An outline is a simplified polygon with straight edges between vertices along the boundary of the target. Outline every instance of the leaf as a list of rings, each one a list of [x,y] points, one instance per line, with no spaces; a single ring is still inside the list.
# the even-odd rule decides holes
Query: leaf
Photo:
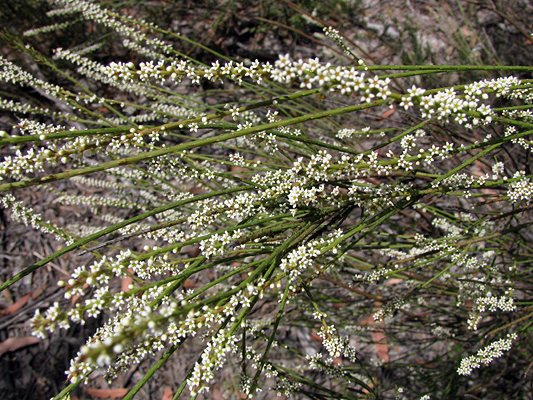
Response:
[[[382,118],[387,118],[397,111],[393,108],[391,108],[389,109],[383,113],[381,115]]]
[[[310,335],[310,339],[313,341],[317,342],[321,342],[324,340],[315,332],[317,331],[313,330]]]
[[[27,303],[30,298],[30,294],[27,294],[10,306],[4,309],[0,310],[0,315],[4,315],[9,314],[9,315],[13,314],[21,308]]]
[[[247,399],[248,397],[249,396],[244,393],[239,391],[238,393],[237,391],[237,397],[240,399]]]
[[[132,277],[128,276],[126,277],[124,277],[121,282],[121,290],[124,292],[128,292],[130,288],[130,286],[133,282],[133,281]]]
[[[172,389],[168,386],[166,386],[164,392],[162,399],[163,400],[172,400],[173,396],[173,394]]]
[[[214,389],[212,393],[212,400],[224,400],[224,398],[218,389]],[[240,392],[238,392],[237,395],[239,398],[243,398],[240,396]]]
[[[333,364],[336,366],[341,366],[343,365],[343,361],[342,357],[337,357],[333,359]]]
[[[10,306],[4,309],[0,310],[0,315],[9,315],[13,314],[21,308],[28,302],[31,297],[31,299],[35,299],[44,291],[41,289],[39,289],[34,292],[30,294],[25,295],[13,304]]]
[[[72,296],[71,301],[71,305],[74,306],[74,304],[83,296],[79,294],[75,294],[77,295]],[[84,291],[88,286],[88,285],[86,282],[83,286]]]
[[[422,365],[426,368],[430,368],[434,369],[439,368],[441,367],[440,363],[428,363],[425,361],[418,358],[414,358],[414,361],[418,364]]]
[[[133,282],[133,278],[132,277],[128,275],[129,276],[124,277],[121,282],[121,289],[123,292],[127,292],[130,290],[130,286]],[[128,272],[132,274],[134,273],[133,269],[129,268],[128,267]]]
[[[189,280],[185,280],[183,284],[183,287],[186,288],[193,288],[197,286],[197,284],[193,282],[192,282]]]
[[[371,338],[375,344],[375,348],[377,353],[380,360],[387,363],[389,362],[389,346],[385,343],[386,337],[385,333],[381,330],[377,331],[371,332]]]
[[[99,398],[118,398],[123,397],[128,393],[129,389],[125,388],[100,389],[87,388],[87,393],[92,396]]]
[[[35,344],[40,342],[39,338],[31,336],[25,336],[23,337],[15,337],[9,338],[4,341],[0,344],[0,356],[7,352],[15,351],[20,348]]]
[[[374,343],[377,354],[380,360],[384,362],[389,362],[389,348],[386,342],[386,335],[383,329],[378,327],[374,326],[371,334],[371,338]],[[362,325],[375,325],[374,317],[371,315],[359,323]],[[382,303],[376,302],[375,310],[378,310]]]
[[[388,279],[385,283],[386,286],[391,286],[405,282],[404,281],[404,279],[394,278],[390,278],[392,279]]]

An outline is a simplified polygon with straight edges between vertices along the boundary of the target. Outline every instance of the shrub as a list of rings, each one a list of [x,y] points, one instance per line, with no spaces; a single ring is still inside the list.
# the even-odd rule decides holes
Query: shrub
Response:
[[[533,67],[448,65],[394,66],[367,65],[332,27],[324,31],[347,55],[336,64],[281,55],[274,63],[222,58],[208,66],[179,52],[181,42],[202,46],[153,24],[128,18],[85,0],[56,0],[49,16],[59,19],[57,26],[41,28],[32,34],[59,29],[74,20],[96,20],[100,34],[120,38],[137,62],[115,61],[103,64],[89,54],[101,52],[114,41],[56,50],[52,60],[5,32],[3,38],[43,66],[48,77],[40,79],[2,57],[0,80],[37,91],[51,107],[42,107],[20,99],[3,99],[2,108],[22,118],[16,125],[20,135],[3,134],[0,145],[10,150],[1,164],[1,203],[12,219],[53,235],[66,246],[5,281],[0,291],[56,259],[69,253],[76,266],[69,279],[59,281],[66,300],[36,313],[31,322],[34,335],[40,337],[105,314],[104,322],[71,362],[68,387],[56,397],[64,397],[100,367],[109,380],[150,356],[160,358],[125,398],[131,398],[174,352],[191,342],[198,355],[175,393],[188,392],[192,398],[208,390],[229,358],[239,366],[239,391],[249,397],[269,398],[269,391],[314,399],[339,398],[452,398],[472,391],[484,394],[498,370],[486,366],[502,356],[500,377],[526,367],[530,318],[531,203],[533,188],[529,159],[533,129],[531,80],[514,77],[515,72],[531,74]],[[83,206],[93,217],[61,227],[28,208],[17,193],[29,187],[61,204]],[[424,75],[465,73],[473,70],[495,72],[499,77],[449,87],[419,88],[415,80]],[[369,358],[368,343],[391,347],[376,359]],[[289,336],[316,331],[315,342],[299,343]],[[86,263],[77,262],[79,253],[93,257]]]

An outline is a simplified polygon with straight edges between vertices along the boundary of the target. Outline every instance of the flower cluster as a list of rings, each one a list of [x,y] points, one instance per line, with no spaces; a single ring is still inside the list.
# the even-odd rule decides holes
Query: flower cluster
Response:
[[[204,256],[209,259],[212,255],[220,255],[224,254],[228,251],[228,247],[233,243],[239,239],[246,233],[239,229],[231,233],[227,232],[227,231],[222,234],[217,233],[213,235],[208,239],[200,241],[200,248]]]
[[[467,322],[469,329],[476,330],[479,323],[481,319],[481,314],[487,310],[491,312],[495,312],[498,310],[505,312],[511,312],[516,310],[517,308],[512,297],[508,297],[504,296],[500,297],[495,296],[491,296],[481,297],[476,298],[474,306],[470,312],[469,318]]]
[[[513,177],[516,180],[509,185],[508,195],[512,202],[515,203],[519,201],[523,201],[527,204],[530,204],[533,200],[533,183],[530,177],[526,177],[524,171],[517,171]]]
[[[238,338],[234,336],[228,337],[227,332],[220,330],[217,335],[208,343],[207,347],[202,354],[200,362],[196,364],[193,372],[191,378],[188,379],[187,383],[190,389],[192,395],[210,390],[207,384],[214,379],[214,371],[221,368],[226,361],[226,355],[230,352],[235,353],[238,348],[236,344],[238,342]]]
[[[339,229],[338,231],[329,233],[327,238],[323,238],[312,240],[292,251],[280,262],[280,270],[287,274],[289,283],[294,292],[295,288],[291,286],[297,282],[299,276],[307,270],[312,269],[314,261],[316,258],[322,255],[325,249],[332,251],[333,255],[337,253],[337,247],[333,247],[331,246],[342,233]]]
[[[479,350],[477,354],[463,359],[460,366],[457,371],[459,375],[470,375],[473,369],[480,368],[481,364],[488,365],[496,358],[502,357],[505,351],[510,351],[513,341],[517,340],[517,335],[514,333],[509,333],[505,339],[501,339],[492,343],[483,349]]]
[[[323,345],[329,353],[331,359],[337,358],[343,355],[352,362],[354,362],[357,360],[356,355],[356,349],[349,344],[349,338],[340,336],[337,332],[335,327],[331,325],[323,325],[321,329],[318,333],[319,337],[321,337],[323,341],[322,342]]]
[[[36,78],[30,74],[1,56],[0,57],[0,80],[9,83],[18,84],[22,86],[29,86],[38,90],[42,90],[47,94],[57,98],[61,98],[66,96],[66,93],[60,86],[48,83]]]
[[[11,210],[11,218],[15,221],[21,222],[25,225],[31,227],[44,233],[50,233],[54,234],[57,240],[65,242],[68,244],[72,244],[74,240],[70,234],[55,226],[49,221],[43,220],[41,216],[30,208],[25,207],[23,202],[17,200],[12,194],[5,194],[0,197],[0,205],[5,209]]]
[[[111,29],[124,37],[123,44],[127,47],[135,51],[153,58],[157,58],[161,56],[160,52],[167,53],[171,52],[171,46],[167,43],[161,40],[147,36],[143,31],[153,28],[147,23],[142,23],[143,29],[139,29],[140,22],[130,19],[131,27],[126,23],[123,18],[103,8],[99,5],[82,0],[53,0],[58,8],[48,12],[48,15],[55,17],[62,15],[76,14],[81,15],[85,20],[97,22]]]

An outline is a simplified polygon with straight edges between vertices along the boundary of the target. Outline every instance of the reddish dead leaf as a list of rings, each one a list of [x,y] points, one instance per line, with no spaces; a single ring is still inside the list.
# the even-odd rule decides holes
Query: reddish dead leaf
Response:
[[[162,399],[163,400],[172,400],[173,396],[173,394],[172,389],[168,386],[166,386],[164,392]]]
[[[424,361],[420,359],[416,358],[414,358],[414,361],[418,364],[422,365],[427,368],[433,368],[431,369],[439,368],[439,364],[431,364],[427,363]]]
[[[118,398],[123,397],[128,393],[129,389],[125,388],[103,389],[99,389],[87,388],[87,393],[92,396],[99,398]]]
[[[385,284],[387,286],[392,286],[396,284],[402,283],[405,280],[398,278],[392,278],[388,280],[387,280]]]
[[[393,108],[392,108],[390,109],[389,109],[383,113],[382,112],[381,117],[386,118],[387,118],[397,111]]]
[[[71,302],[72,307],[82,296],[78,294],[73,296],[72,295]],[[85,289],[89,286],[88,285],[86,282],[83,287],[83,289]]]
[[[478,160],[474,162],[474,164],[475,168],[472,169],[470,173],[476,177],[480,177],[485,174],[490,174],[492,173],[492,169],[488,166]]]
[[[130,286],[133,282],[133,281],[132,277],[128,276],[123,278],[122,277],[121,286],[121,290],[124,292],[128,292],[130,288]]]
[[[333,306],[333,308],[342,308],[346,306],[346,303],[334,303]]]
[[[7,352],[15,351],[20,348],[35,344],[41,341],[37,337],[29,336],[25,336],[23,337],[15,337],[9,338],[4,341],[0,344],[0,356]]]
[[[73,305],[78,301],[81,296],[82,295],[74,295],[73,297],[72,295],[71,301],[71,305]]]
[[[367,182],[372,183],[377,185],[381,185],[382,183],[379,179],[371,177],[365,179]]]
[[[466,39],[470,39],[470,43],[469,43],[471,47],[474,47],[477,42],[477,34],[475,31],[469,30],[465,27],[460,30]]]
[[[21,298],[12,305],[4,309],[0,310],[0,315],[13,314],[25,305],[31,297],[29,293]]]
[[[13,304],[10,306],[4,309],[0,310],[0,315],[9,315],[13,314],[21,308],[28,302],[30,298],[35,299],[41,294],[42,294],[43,290],[39,289],[34,292],[26,295],[21,298]]]
[[[38,289],[32,293],[31,294],[31,298],[34,300],[42,294],[44,290],[42,289]]]
[[[373,341],[375,344],[376,351],[380,360],[387,363],[389,362],[389,348],[387,344],[385,342],[386,336],[384,332],[380,331],[376,331],[371,333],[371,337]]]
[[[225,400],[224,398],[218,389],[214,388],[212,392],[212,399],[215,400]]]
[[[375,329],[371,334],[372,341],[375,343],[376,352],[377,352],[379,359],[385,362],[389,362],[389,348],[385,341],[386,340],[386,336],[383,330],[378,328],[374,328]],[[375,321],[373,315],[372,315],[360,322],[360,325],[375,325]],[[375,303],[374,311],[377,311],[381,306],[380,301]]]
[[[233,165],[230,168],[230,170],[233,172],[241,172],[249,170],[247,168]]]
[[[183,284],[183,287],[186,288],[193,288],[197,286],[197,284],[192,282],[189,280],[185,280]]]
[[[311,334],[310,333],[310,338],[312,341],[321,342],[324,340],[313,330]]]
[[[129,276],[124,277],[121,282],[121,289],[123,292],[127,292],[130,290],[130,286],[133,282],[133,281],[132,277],[128,275]],[[133,274],[134,273],[133,269],[129,268],[128,269],[127,271]]]

